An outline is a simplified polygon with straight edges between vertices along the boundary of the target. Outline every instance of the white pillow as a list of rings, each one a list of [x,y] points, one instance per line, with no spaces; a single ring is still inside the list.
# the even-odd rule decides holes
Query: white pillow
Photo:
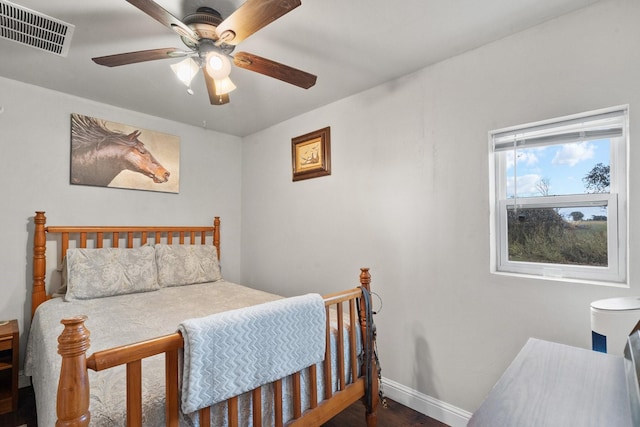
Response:
[[[212,245],[179,245],[155,244],[156,258],[156,262],[158,270],[158,280],[160,287],[166,287],[177,286],[216,281],[222,279],[216,247]]]
[[[155,249],[151,246],[143,246],[138,248],[116,248],[84,249],[80,248],[68,249],[66,254],[67,274],[67,291],[64,298],[68,301],[97,298],[116,295],[151,291],[159,289],[155,259]]]

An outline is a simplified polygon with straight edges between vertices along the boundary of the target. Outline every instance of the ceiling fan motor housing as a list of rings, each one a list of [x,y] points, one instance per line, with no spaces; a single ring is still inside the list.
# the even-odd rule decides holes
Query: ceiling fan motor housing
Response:
[[[195,13],[186,16],[183,20],[184,23],[191,28],[204,40],[211,40],[215,42],[219,39],[216,30],[217,26],[224,20],[218,11],[209,7],[199,7]],[[183,43],[190,48],[197,51],[199,44],[187,37],[181,36]],[[217,46],[224,53],[229,54],[232,52],[235,46],[223,43]]]

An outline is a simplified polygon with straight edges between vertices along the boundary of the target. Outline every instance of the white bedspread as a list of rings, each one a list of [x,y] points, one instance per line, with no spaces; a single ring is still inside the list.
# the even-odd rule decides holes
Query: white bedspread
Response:
[[[181,323],[178,328],[184,339],[182,390],[182,412],[190,413],[259,387],[323,361],[326,341],[326,320],[324,300],[319,294],[308,294],[266,303],[241,309],[228,311],[200,318],[189,319]]]
[[[91,333],[91,344],[88,354],[98,351],[175,332],[180,323],[189,318],[200,317],[277,300],[281,297],[225,281],[161,289],[157,291],[81,301],[65,302],[60,297],[47,301],[38,308],[32,323],[28,339],[25,363],[25,375],[31,376],[35,391],[38,421],[41,426],[55,426],[57,385],[62,358],[57,354],[57,338],[64,327],[59,323],[62,318],[84,314],[89,317],[85,324]],[[126,426],[125,366],[121,366],[101,372],[89,371],[91,389],[90,398],[91,426]],[[164,357],[157,356],[143,361],[143,425],[148,426],[165,425],[165,402]],[[263,387],[263,426],[273,425],[273,402],[271,389]],[[251,426],[251,405],[250,392],[240,397],[239,410],[242,418],[241,425]],[[220,403],[212,408],[212,426],[226,426],[226,404]],[[180,422],[181,426],[198,426],[197,415],[183,415]],[[332,348],[336,347],[337,332],[336,322],[332,320],[331,333]],[[291,394],[291,385],[286,380],[283,384],[283,395]],[[344,333],[345,351],[349,351],[349,333]],[[284,407],[285,419],[292,416],[292,408]],[[318,381],[318,396],[324,395],[322,381]],[[337,390],[337,375],[333,374],[332,390]],[[333,372],[338,372],[335,354],[332,358]],[[360,329],[356,327],[358,348],[360,353]],[[318,364],[318,377],[323,378],[322,364]],[[346,365],[344,374],[349,378],[351,369]],[[303,390],[308,379],[302,375]],[[303,395],[303,407],[309,398]]]

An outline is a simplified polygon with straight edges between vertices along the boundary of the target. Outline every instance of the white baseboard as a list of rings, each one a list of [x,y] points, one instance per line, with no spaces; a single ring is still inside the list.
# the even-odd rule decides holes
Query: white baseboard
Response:
[[[19,388],[23,388],[31,386],[31,382],[30,377],[25,376],[22,370],[18,372],[18,384]]]
[[[469,412],[407,387],[389,379],[383,378],[382,385],[385,396],[403,405],[437,420],[452,427],[465,427],[467,424],[472,414]]]

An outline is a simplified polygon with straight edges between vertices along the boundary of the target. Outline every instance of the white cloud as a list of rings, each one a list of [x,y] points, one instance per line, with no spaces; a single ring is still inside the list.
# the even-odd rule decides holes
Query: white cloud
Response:
[[[556,154],[552,162],[553,165],[566,165],[573,166],[582,161],[594,158],[595,146],[589,142],[576,143],[564,144],[560,150]]]
[[[528,167],[531,167],[535,165],[540,161],[535,151],[540,151],[538,150],[527,149],[525,150],[521,150],[517,151],[517,161],[518,165],[524,165]],[[507,170],[513,167],[514,163],[512,154],[507,156]]]
[[[528,151],[523,151],[518,153],[518,163],[523,163],[527,166],[530,167],[538,163],[539,159],[535,152],[531,150],[526,150]]]
[[[528,174],[528,175],[517,176],[517,195],[523,197],[528,197],[536,195],[541,196],[540,192],[537,187],[537,185],[541,180],[543,176],[536,174]],[[507,194],[512,195],[514,191],[513,184],[513,179],[509,179],[507,182]]]

